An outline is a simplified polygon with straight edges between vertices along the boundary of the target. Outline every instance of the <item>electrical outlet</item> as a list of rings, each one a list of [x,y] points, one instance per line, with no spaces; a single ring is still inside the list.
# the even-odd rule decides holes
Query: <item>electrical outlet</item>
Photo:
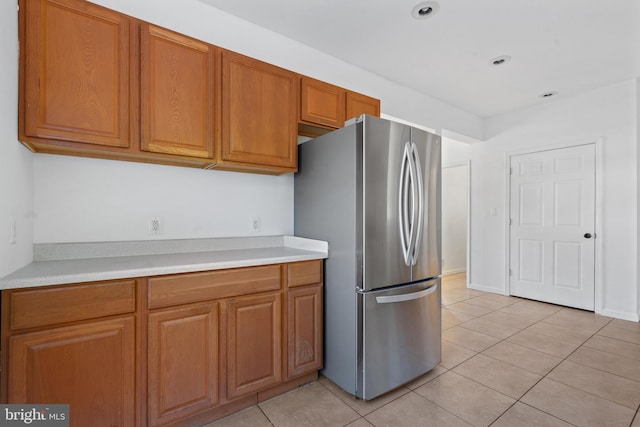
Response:
[[[162,218],[160,217],[151,217],[149,218],[148,229],[148,233],[151,235],[158,235],[162,234],[163,229],[162,226]]]
[[[260,232],[261,225],[260,222],[260,217],[250,217],[249,220],[250,231],[253,232]]]
[[[9,243],[12,244],[16,244],[17,240],[17,232],[16,221],[14,217],[10,215],[9,228],[10,226],[9,233]]]

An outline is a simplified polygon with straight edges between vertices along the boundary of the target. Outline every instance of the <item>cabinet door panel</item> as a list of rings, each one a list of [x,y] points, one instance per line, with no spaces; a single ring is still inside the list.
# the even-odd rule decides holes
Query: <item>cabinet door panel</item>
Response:
[[[334,128],[341,128],[344,124],[345,94],[345,90],[339,87],[320,81],[303,76],[301,79],[301,120],[306,122],[328,126]]]
[[[322,287],[317,285],[291,289],[288,293],[288,340],[287,344],[288,350],[288,370],[287,374],[289,378],[319,370],[322,366]]]
[[[205,43],[152,25],[144,24],[141,28],[141,71],[142,149],[146,151],[197,157],[211,158],[215,155],[213,149],[214,127],[214,47]]]
[[[70,425],[76,427],[91,426],[99,419],[103,425],[133,426],[135,422],[135,321],[133,317],[128,317],[14,336],[9,339],[9,378],[8,403],[50,403],[69,404],[71,414]]]
[[[256,164],[260,166],[271,166],[293,168],[297,167],[297,76],[291,72],[232,52],[224,51],[222,58],[222,161]]]
[[[218,341],[219,311],[217,302],[149,314],[148,356],[149,408],[150,425],[156,425],[177,420],[188,415],[214,406],[218,401]]]
[[[26,69],[23,77],[26,100],[25,133],[31,136],[115,147],[129,147],[129,20],[126,16],[84,1],[70,0],[37,0],[28,2],[22,1],[21,6],[26,8]]]
[[[227,333],[228,345],[227,351],[228,379],[227,392],[229,397],[233,398],[247,393],[254,392],[279,383],[282,379],[281,368],[281,320],[280,293],[276,294],[239,298],[228,301],[228,329]]]
[[[379,117],[380,115],[380,101],[374,98],[368,97],[368,96],[353,92],[347,92],[346,97],[346,120],[359,116],[362,114],[366,114]]]

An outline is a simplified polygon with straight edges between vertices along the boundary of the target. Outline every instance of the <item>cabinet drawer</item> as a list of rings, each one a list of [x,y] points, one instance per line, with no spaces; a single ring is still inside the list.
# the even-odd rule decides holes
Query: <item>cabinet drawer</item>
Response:
[[[10,317],[10,326],[12,330],[51,325],[131,312],[135,311],[135,279],[109,282],[100,282],[30,290],[10,291],[11,310]]]
[[[192,273],[150,278],[148,282],[149,309],[176,305],[193,302],[210,300],[266,291],[279,290],[281,285],[280,265],[263,266],[213,271],[198,273]]]
[[[315,260],[313,261],[309,261],[294,263],[288,265],[288,287],[293,287],[321,283],[322,281],[322,260]]]

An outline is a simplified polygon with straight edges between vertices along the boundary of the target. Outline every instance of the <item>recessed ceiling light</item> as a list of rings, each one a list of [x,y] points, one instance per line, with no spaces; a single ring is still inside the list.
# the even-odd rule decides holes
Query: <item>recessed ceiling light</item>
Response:
[[[556,95],[559,93],[556,91],[548,91],[550,92],[546,92],[539,95],[540,98],[548,98]]]
[[[496,57],[490,60],[489,63],[492,65],[497,66],[502,65],[510,61],[511,59],[511,57],[507,55],[501,55],[503,56]]]
[[[430,17],[434,15],[438,12],[439,8],[439,3],[435,1],[426,1],[420,3],[413,8],[412,12],[412,16],[417,19],[425,19]]]

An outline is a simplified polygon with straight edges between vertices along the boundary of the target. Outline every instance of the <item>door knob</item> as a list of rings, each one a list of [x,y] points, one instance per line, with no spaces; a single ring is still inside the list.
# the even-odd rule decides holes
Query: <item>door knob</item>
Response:
[[[592,237],[593,236],[589,233],[585,233],[587,234],[584,234],[584,238],[587,238],[588,239]]]

